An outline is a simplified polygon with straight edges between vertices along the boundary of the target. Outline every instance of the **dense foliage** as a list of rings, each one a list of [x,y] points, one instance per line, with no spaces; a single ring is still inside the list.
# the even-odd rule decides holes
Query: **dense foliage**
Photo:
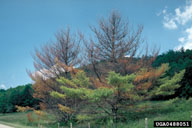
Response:
[[[181,87],[177,89],[177,92],[173,95],[170,97],[183,97],[188,98],[192,96],[192,92],[191,88],[192,84],[191,79],[192,78],[191,75],[192,56],[192,50],[186,50],[182,49],[179,51],[175,51],[171,50],[166,53],[163,54],[158,56],[156,60],[153,62],[153,66],[156,67],[162,64],[163,63],[169,63],[169,67],[170,67],[168,71],[166,72],[165,77],[173,77],[175,73],[177,73],[185,69],[186,71],[183,78],[182,79],[180,83]],[[178,86],[176,85],[171,85],[174,86]]]
[[[180,71],[182,72],[176,73],[175,74],[173,77],[166,76],[168,77],[163,77],[159,79],[158,80],[156,84],[155,88],[152,92],[153,96],[152,97],[153,100],[163,100],[170,99],[175,97],[175,92],[176,94],[179,89],[180,91],[181,85],[180,83],[184,75],[185,71],[185,70]]]
[[[80,121],[95,119],[99,118],[101,120],[111,120],[116,124],[118,120],[126,120],[126,116],[129,111],[140,102],[144,100],[149,100],[151,96],[149,92],[150,92],[152,88],[158,79],[168,68],[168,64],[163,64],[161,67],[153,69],[144,69],[144,68],[137,72],[132,74],[123,76],[118,73],[113,72],[109,72],[108,76],[106,77],[105,82],[100,82],[96,79],[89,79],[84,72],[80,70],[75,74],[71,73],[71,78],[62,77],[56,80],[60,86],[60,92],[56,91],[53,91],[49,94],[56,99],[59,99],[63,101],[56,104],[58,108],[65,116],[65,121],[77,120]],[[86,106],[83,105],[86,104]]]
[[[182,48],[180,51],[175,51],[171,50],[167,52],[162,54],[162,55],[157,56],[156,60],[152,63],[153,67],[157,67],[164,63],[169,63],[169,65],[170,69],[166,72],[166,76],[172,76],[176,73],[177,73],[182,70],[192,65],[192,50],[188,50],[184,51]]]
[[[184,97],[188,99],[188,98],[192,96],[192,66],[190,66],[186,68],[186,71],[181,81],[180,80],[181,87],[177,89],[177,91],[175,95],[180,97]]]
[[[0,113],[7,113],[14,112],[16,111],[16,107],[15,107],[16,105],[21,106],[27,106],[34,107],[38,104],[38,100],[33,98],[33,92],[32,85],[30,84],[26,84],[28,85],[19,86],[15,88],[11,88],[6,90],[0,90]]]

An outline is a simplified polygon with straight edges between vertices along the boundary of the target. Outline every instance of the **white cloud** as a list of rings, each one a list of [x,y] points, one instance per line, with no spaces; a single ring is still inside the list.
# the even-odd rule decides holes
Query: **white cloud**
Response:
[[[168,20],[168,21],[163,22],[164,27],[170,29],[177,29],[177,27],[176,23],[172,20]]]
[[[183,47],[185,49],[192,49],[192,25],[191,27],[186,29],[184,33],[186,34],[182,37],[178,39],[181,43],[180,42],[179,46],[176,47],[175,50],[178,50]]]
[[[167,10],[167,6],[166,8],[162,10],[161,14],[163,15],[163,26],[168,29],[173,30],[178,28],[178,30],[182,30],[181,32],[182,36],[179,38],[178,39],[179,45],[175,47],[175,50],[178,50],[182,48],[183,47],[185,49],[192,49],[192,1],[187,1],[185,6],[174,9],[174,13],[168,13]],[[179,28],[183,27],[182,28],[182,29]]]
[[[187,49],[192,49],[192,25],[191,27],[186,29],[186,35],[187,33],[186,39],[186,43],[185,41],[184,48]]]
[[[180,37],[178,40],[179,42],[184,43],[185,39],[184,37]]]
[[[182,10],[181,8],[176,8],[175,11],[176,14],[175,19],[179,24],[184,25],[191,20],[192,20],[192,1],[191,3],[187,5],[184,7],[184,11],[182,13],[181,9]]]
[[[165,6],[165,8],[161,11],[155,14],[158,16],[162,15],[167,13],[167,6]]]
[[[170,29],[177,29],[178,27],[178,25],[185,25],[191,21],[192,21],[192,2],[190,2],[186,4],[187,5],[183,7],[179,7],[175,9],[175,14],[167,13],[167,10],[165,9],[163,9],[162,14],[164,15],[163,20],[163,24],[165,28]]]
[[[166,9],[163,9],[162,13],[164,14],[168,11]]]
[[[187,36],[188,40],[192,41],[192,25],[191,28],[186,29],[186,33],[188,34],[188,38]]]
[[[1,84],[0,87],[0,89],[7,89],[5,85],[3,84]]]

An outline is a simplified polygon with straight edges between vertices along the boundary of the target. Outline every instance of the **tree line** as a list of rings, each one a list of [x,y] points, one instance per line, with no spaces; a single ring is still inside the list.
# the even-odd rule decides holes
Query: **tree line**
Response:
[[[16,112],[17,108],[16,109],[16,105],[26,107],[24,106],[34,107],[38,107],[38,103],[39,101],[37,99],[33,98],[33,93],[32,84],[26,84],[28,85],[24,85],[18,86],[14,88],[10,88],[6,90],[2,89],[0,91],[0,113],[7,113]]]

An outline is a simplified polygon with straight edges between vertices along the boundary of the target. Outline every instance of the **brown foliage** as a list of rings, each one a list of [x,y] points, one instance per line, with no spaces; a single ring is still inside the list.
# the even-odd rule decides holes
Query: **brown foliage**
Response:
[[[150,88],[156,81],[166,70],[167,69],[167,65],[162,65],[161,67],[157,69],[152,68],[146,69],[148,68],[145,68],[137,73],[136,77],[134,81],[135,86],[136,84],[136,89],[139,90],[146,90],[150,89]]]
[[[90,77],[90,82],[91,82],[93,87],[96,88],[102,88],[100,87],[105,88],[112,88],[112,86],[108,85],[106,79],[102,77],[102,79],[101,77],[102,83],[99,79],[92,77]]]
[[[95,38],[90,38],[90,40],[85,39],[81,36],[85,45],[88,63],[92,65],[91,66],[87,66],[90,70],[94,72],[99,81],[102,82],[102,77],[107,76],[108,72],[112,70],[116,72],[120,73],[123,75],[129,74],[137,71],[141,68],[146,67],[150,67],[152,63],[155,59],[158,54],[159,50],[155,48],[151,50],[151,56],[149,53],[148,45],[146,45],[146,47],[142,49],[140,47],[143,43],[144,41],[141,36],[143,30],[143,26],[139,26],[136,30],[130,27],[130,25],[122,19],[122,17],[116,12],[112,12],[108,19],[104,19],[99,20],[98,27],[90,27],[93,32],[95,36]],[[138,57],[142,54],[140,53],[145,53],[142,57]]]
[[[75,34],[71,34],[71,32],[69,28],[65,29],[67,30],[62,30],[58,32],[55,36],[56,36],[56,41],[51,44],[47,44],[42,47],[40,48],[42,49],[37,49],[35,50],[35,54],[33,55],[35,71],[34,73],[28,71],[28,73],[34,82],[33,86],[34,92],[33,96],[41,101],[40,106],[41,110],[42,109],[52,110],[55,113],[59,113],[57,103],[59,103],[63,104],[64,101],[57,99],[56,99],[51,96],[50,97],[50,92],[54,91],[61,92],[60,87],[56,81],[56,79],[62,77],[60,76],[68,77],[74,74],[78,71],[72,67],[78,65],[79,65],[80,61],[79,55],[81,38],[79,37]]]
[[[42,111],[38,110],[34,110],[34,113],[38,116],[38,120],[39,120],[44,117],[45,117],[45,113]]]
[[[15,108],[16,106],[17,112],[26,112],[34,109],[28,106],[24,107],[16,105]]]
[[[36,70],[36,73],[34,73],[28,72],[32,79],[35,81],[37,76],[44,77],[44,79],[48,79],[52,77],[57,77],[57,78],[62,75],[66,75],[68,71],[68,69],[66,69],[66,66],[71,66],[71,65],[75,66],[80,63],[79,54],[79,50],[81,39],[82,38],[78,38],[75,34],[71,34],[69,27],[68,29],[59,31],[56,35],[56,42],[49,44],[44,45],[40,50],[36,49],[33,57],[34,61],[34,66]]]
[[[94,34],[95,34],[97,43],[95,41],[94,43],[95,47],[99,50],[99,56],[100,56],[102,60],[107,60],[113,63],[117,63],[117,60],[127,55],[130,55],[135,54],[137,49],[141,42],[141,35],[143,28],[142,26],[139,26],[135,33],[133,29],[134,28],[129,28],[128,22],[124,22],[121,17],[117,12],[112,12],[108,19],[101,19],[98,24],[99,24],[99,28],[94,27],[90,27]]]
[[[35,121],[34,120],[32,117],[32,112],[28,112],[30,113],[27,113],[27,118],[30,123]]]
[[[46,104],[42,102],[40,104],[40,110],[46,110]]]
[[[60,104],[58,104],[59,109],[64,112],[70,114],[72,114],[74,111],[70,108],[66,106],[64,106]]]

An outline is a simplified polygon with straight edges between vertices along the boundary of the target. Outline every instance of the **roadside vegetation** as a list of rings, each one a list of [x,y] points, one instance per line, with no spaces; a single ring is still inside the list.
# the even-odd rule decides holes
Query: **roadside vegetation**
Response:
[[[127,115],[127,121],[125,122],[118,123],[117,126],[121,128],[139,128],[144,127],[145,121],[146,116],[148,119],[149,128],[153,128],[153,121],[162,120],[183,120],[192,120],[190,116],[192,115],[192,111],[191,107],[192,103],[192,99],[187,100],[183,99],[179,99],[177,98],[172,100],[164,101],[153,101],[141,103],[140,106],[152,106],[154,107],[143,109],[142,111],[138,112],[129,112],[129,115]],[[27,118],[27,113],[29,112],[23,113],[19,112],[21,113],[16,112],[18,113],[1,114],[0,117],[0,122],[1,124],[5,124],[10,126],[14,126],[16,128],[37,128],[38,124],[40,124],[45,128],[58,128],[58,123],[55,119],[53,115],[49,115],[48,118],[50,119],[42,118],[42,119],[38,121],[37,118],[38,118],[33,112],[33,118],[36,119],[33,123],[29,122]],[[109,120],[109,122],[91,121],[90,124],[92,128],[99,128],[97,127],[106,128],[113,128],[112,124]],[[88,127],[87,122],[81,123],[77,123],[73,122],[73,127],[76,128],[83,128]],[[59,123],[65,128],[69,128],[70,124],[65,124],[61,122]]]

